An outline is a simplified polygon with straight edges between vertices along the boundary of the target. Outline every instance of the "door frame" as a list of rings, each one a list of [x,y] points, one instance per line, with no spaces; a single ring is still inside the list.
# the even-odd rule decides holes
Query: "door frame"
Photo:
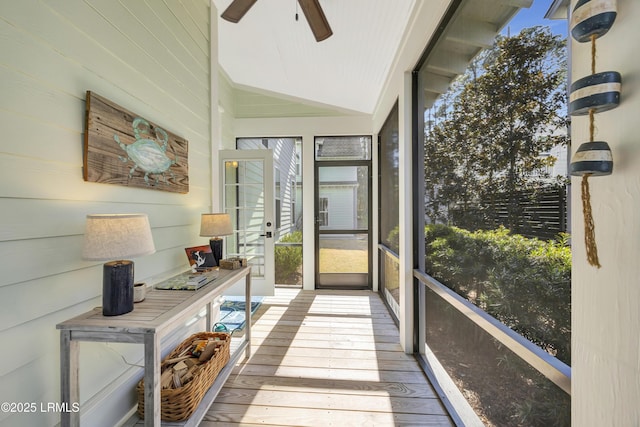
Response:
[[[314,255],[315,259],[314,276],[314,285],[315,289],[372,289],[373,285],[373,240],[372,226],[373,222],[372,213],[372,185],[373,181],[372,160],[320,160],[314,159]],[[368,172],[367,181],[367,207],[368,211],[367,220],[367,229],[327,230],[320,230],[319,210],[320,204],[320,194],[319,169],[322,167],[348,167],[350,166],[358,167],[363,166],[367,167]],[[368,264],[367,285],[325,285],[320,284],[320,236],[324,234],[367,234],[367,240]]]

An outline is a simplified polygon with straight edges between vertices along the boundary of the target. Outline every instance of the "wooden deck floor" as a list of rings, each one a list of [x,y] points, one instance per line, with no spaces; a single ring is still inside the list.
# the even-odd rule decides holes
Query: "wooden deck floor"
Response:
[[[200,425],[204,427],[243,425],[302,426],[389,426],[402,425],[425,426],[453,426],[452,422],[414,358],[402,352],[398,338],[398,330],[378,294],[368,291],[306,291],[288,288],[276,288],[276,296],[266,298],[254,316],[252,357],[238,364]]]

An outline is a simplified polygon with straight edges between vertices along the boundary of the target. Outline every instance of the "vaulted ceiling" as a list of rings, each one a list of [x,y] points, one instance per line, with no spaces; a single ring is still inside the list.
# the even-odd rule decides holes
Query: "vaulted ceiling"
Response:
[[[219,18],[219,61],[223,70],[242,93],[244,100],[255,89],[263,95],[283,96],[293,102],[310,102],[310,106],[327,114],[332,111],[355,114],[372,113],[414,6],[415,0],[319,0],[333,32],[331,37],[321,42],[316,41],[296,0],[258,0],[237,25]],[[232,0],[213,0],[220,16]],[[299,20],[294,19],[297,11]]]
[[[233,87],[236,106],[236,117],[305,116],[322,116],[342,114],[372,114],[409,25],[417,11],[441,2],[448,4],[451,0],[319,0],[334,35],[317,43],[296,0],[258,0],[237,24],[218,18],[219,50],[219,61],[223,74]],[[520,8],[530,6],[533,0],[464,0],[454,21],[457,31],[447,31],[433,50],[429,68],[431,87],[424,88],[427,105],[443,92],[454,77],[464,71],[469,61],[484,47],[491,45],[493,38]],[[213,0],[220,16],[232,0]]]

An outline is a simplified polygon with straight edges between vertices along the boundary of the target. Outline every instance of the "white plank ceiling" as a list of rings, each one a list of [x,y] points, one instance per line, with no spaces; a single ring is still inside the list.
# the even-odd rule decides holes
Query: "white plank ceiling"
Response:
[[[321,42],[316,42],[299,7],[296,0],[259,0],[236,25],[219,18],[219,63],[235,85],[246,88],[253,88],[283,95],[299,101],[309,100],[327,115],[331,107],[346,112],[367,114],[372,112],[388,73],[416,0],[320,0],[321,4],[334,35]],[[213,0],[220,16],[232,0]],[[297,9],[299,20],[294,20]]]
[[[232,84],[236,105],[236,117],[323,116],[342,114],[371,114],[374,110],[411,18],[418,8],[446,0],[319,0],[334,35],[321,42],[316,42],[300,9],[296,0],[258,0],[237,25],[219,18],[219,61],[222,71]],[[428,86],[424,88],[425,105],[429,105],[446,90],[450,81],[463,72],[471,59],[483,48],[491,45],[493,38],[521,7],[530,7],[533,0],[464,0],[451,27],[443,36],[431,55],[426,68]],[[212,0],[220,16],[232,0]],[[295,20],[296,11],[300,19]]]

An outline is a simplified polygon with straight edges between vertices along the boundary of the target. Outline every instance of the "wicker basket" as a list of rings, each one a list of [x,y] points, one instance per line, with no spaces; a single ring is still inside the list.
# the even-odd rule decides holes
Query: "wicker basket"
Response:
[[[193,335],[185,340],[164,359],[165,360],[177,357],[191,346],[193,340],[205,340],[217,337],[220,341],[220,348],[210,360],[199,365],[192,380],[180,388],[161,390],[161,419],[165,421],[181,421],[190,417],[197,408],[205,394],[211,386],[219,373],[229,360],[230,354],[230,334],[215,332],[201,332]],[[138,408],[137,412],[140,418],[144,420],[144,383],[142,379],[136,387],[138,395]]]

